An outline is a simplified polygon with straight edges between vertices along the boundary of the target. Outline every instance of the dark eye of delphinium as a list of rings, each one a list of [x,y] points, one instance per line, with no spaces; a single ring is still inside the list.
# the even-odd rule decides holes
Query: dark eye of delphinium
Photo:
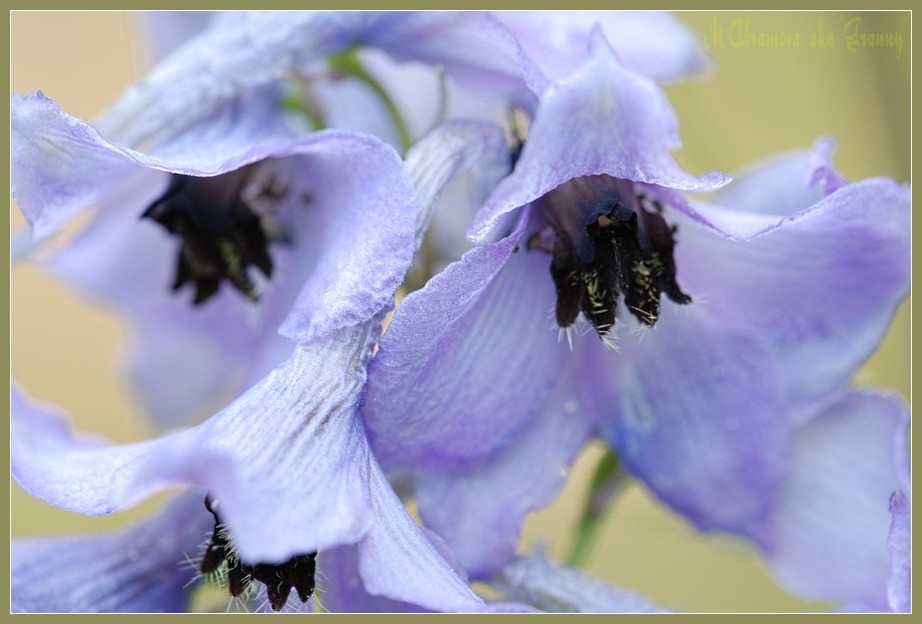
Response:
[[[249,563],[241,560],[233,546],[232,540],[217,511],[217,505],[209,498],[205,498],[205,506],[215,519],[214,530],[201,561],[200,570],[205,575],[217,574],[226,581],[228,592],[234,597],[240,596],[251,587],[251,583],[258,582],[265,586],[269,604],[274,611],[280,611],[285,605],[292,590],[295,590],[300,600],[304,603],[312,596],[315,588],[316,562],[317,552],[294,556],[283,562],[275,564],[261,563]]]
[[[629,312],[645,325],[653,326],[659,318],[661,293],[678,304],[689,304],[691,299],[677,284],[674,257],[676,227],[668,225],[662,214],[662,208],[658,201],[635,195],[631,183],[603,175],[574,179],[555,189],[539,200],[542,215],[549,225],[549,232],[536,233],[529,242],[529,249],[543,249],[552,255],[550,271],[557,291],[556,320],[561,328],[571,327],[581,312],[603,340],[615,324],[618,298],[622,296]]]
[[[232,287],[252,301],[257,301],[259,296],[250,271],[253,266],[269,279],[273,273],[273,262],[268,249],[272,240],[262,217],[256,213],[244,196],[256,164],[211,178],[172,174],[167,190],[144,211],[142,218],[153,219],[181,241],[172,288],[175,292],[190,282],[195,290],[193,305],[201,305],[217,293],[222,282],[227,281]],[[273,201],[281,199],[286,191],[275,182],[271,182],[258,192],[261,197]]]

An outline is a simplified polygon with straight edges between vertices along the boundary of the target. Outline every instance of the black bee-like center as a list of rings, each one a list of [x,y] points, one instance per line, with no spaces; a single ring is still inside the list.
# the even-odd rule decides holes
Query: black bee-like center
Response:
[[[173,174],[168,189],[143,212],[142,217],[156,221],[181,241],[171,290],[176,291],[190,282],[195,290],[193,305],[201,305],[217,293],[222,282],[226,281],[250,300],[257,301],[259,296],[249,271],[253,266],[269,279],[272,275],[274,266],[269,251],[270,238],[267,234],[263,218],[254,212],[242,195],[254,170],[252,165],[229,173],[213,177],[197,177]]]
[[[659,202],[627,195],[630,185],[605,175],[581,179],[577,185],[559,187],[540,202],[546,219],[554,233],[550,271],[556,288],[556,322],[562,328],[571,327],[581,312],[603,340],[615,324],[618,298],[622,295],[629,312],[645,325],[653,326],[659,318],[661,293],[679,305],[690,303],[692,299],[677,285],[674,253],[676,228],[664,220]],[[589,219],[578,225],[571,221],[575,219]],[[575,207],[572,202],[583,202]]]
[[[217,573],[225,566],[227,588],[231,596],[237,597],[244,593],[255,581],[265,585],[269,606],[277,612],[283,608],[293,588],[303,604],[314,594],[316,570],[316,552],[293,556],[280,564],[256,563],[249,563],[240,559],[235,550],[227,530],[210,498],[205,498],[205,506],[214,517],[215,521],[213,533],[202,558],[200,569],[203,574],[208,575]]]

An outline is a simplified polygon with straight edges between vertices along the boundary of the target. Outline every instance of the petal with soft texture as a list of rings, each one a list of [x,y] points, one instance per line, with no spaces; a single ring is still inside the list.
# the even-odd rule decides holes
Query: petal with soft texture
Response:
[[[911,552],[911,505],[907,496],[899,489],[890,496],[890,510],[892,518],[892,522],[888,538],[888,546],[890,554],[891,573],[888,585],[888,597],[889,605],[892,611],[907,613],[911,612]]]
[[[432,279],[422,289],[408,295],[399,306],[371,364],[363,414],[373,448],[386,469],[414,464],[425,459],[479,457],[503,445],[538,409],[565,362],[566,346],[559,344],[549,316],[554,300],[553,283],[547,276],[549,260],[546,254],[526,252],[523,245],[527,222],[523,219],[515,231],[498,243],[476,247]]]
[[[616,369],[593,366],[600,387],[613,383],[619,391],[602,431],[629,471],[645,482],[658,497],[694,522],[702,530],[724,530],[742,534],[763,545],[771,542],[771,511],[784,474],[783,466],[794,424],[784,402],[773,356],[756,338],[715,327],[695,309],[687,310],[667,303],[655,327],[642,334],[620,338]]]
[[[595,29],[592,36],[590,57],[574,73],[550,87],[542,96],[520,157],[512,174],[503,180],[482,208],[468,234],[476,242],[488,240],[501,216],[538,198],[571,179],[584,176],[606,174],[616,178],[688,191],[708,191],[723,185],[730,179],[725,174],[709,173],[699,178],[683,171],[668,152],[680,146],[675,114],[664,94],[654,82],[624,69],[600,31]]]
[[[151,169],[191,175],[216,175],[271,156],[273,147],[286,136],[261,98],[254,98],[253,106],[223,111],[214,122],[214,127],[190,134],[159,155],[147,155],[105,140],[94,127],[62,111],[55,102],[38,92],[27,96],[11,94],[11,174],[14,195],[38,240],[57,231],[70,218],[110,194],[130,195],[141,171]]]
[[[275,134],[258,143],[213,145],[195,152],[180,150],[165,156],[143,154],[106,141],[90,126],[64,113],[51,101],[38,94],[24,98],[13,97],[14,133],[21,145],[14,144],[14,176],[17,180],[17,199],[39,237],[56,228],[76,212],[105,197],[124,196],[124,190],[112,186],[112,178],[133,182],[153,169],[188,175],[218,175],[267,158],[277,159],[296,183],[288,201],[288,210],[308,213],[291,219],[294,237],[313,253],[298,261],[312,270],[281,330],[284,336],[311,341],[328,332],[369,320],[389,302],[412,260],[416,208],[415,193],[394,150],[374,137],[330,130],[293,139]],[[36,150],[58,158],[42,159]]]
[[[206,28],[215,14],[210,11],[145,11],[140,17],[140,21],[145,30],[144,34],[149,41],[148,47],[154,61],[159,61]]]
[[[428,612],[420,606],[370,594],[366,590],[358,569],[358,551],[355,545],[335,547],[318,555],[318,567],[322,572],[318,579],[321,600],[324,611],[335,613],[381,613],[404,612]]]
[[[462,174],[474,169],[478,182],[478,188],[471,192],[476,196],[486,195],[486,188],[492,187],[509,172],[511,165],[511,154],[501,128],[492,124],[461,121],[452,121],[441,125],[426,136],[409,150],[406,157],[406,166],[417,193],[417,198],[421,208],[417,217],[416,240],[419,247],[428,228],[439,199],[447,183]]]
[[[184,612],[188,605],[188,586],[196,574],[183,558],[194,558],[199,547],[209,534],[213,520],[202,504],[203,494],[191,492],[181,495],[155,516],[123,531],[111,534],[53,538],[12,540],[11,545],[11,611],[19,612]]]
[[[553,389],[516,435],[503,446],[485,457],[467,461],[427,463],[413,471],[416,498],[423,521],[446,540],[469,575],[476,579],[490,579],[512,557],[519,542],[521,527],[527,514],[551,503],[565,483],[569,468],[575,457],[594,432],[595,424],[590,417],[594,410],[588,406],[596,389],[583,386],[582,369],[576,365],[585,348],[594,348],[596,342],[577,341],[575,354],[567,354],[568,369],[561,374]]]
[[[29,403],[14,389],[12,411],[12,473],[28,493],[71,511],[99,516],[132,504],[169,485],[186,484],[198,486],[221,504],[222,516],[243,558],[255,561],[282,561],[292,556],[358,541],[372,523],[368,445],[355,409],[365,380],[365,363],[380,326],[374,325],[345,332],[326,342],[298,346],[289,360],[225,409],[197,427],[136,444],[112,445],[75,436],[60,415]]]
[[[635,592],[606,584],[580,570],[549,561],[541,554],[514,557],[497,577],[496,585],[510,599],[535,606],[547,612],[608,613],[658,613],[667,611]]]
[[[731,330],[761,335],[777,353],[787,392],[793,400],[814,400],[842,387],[878,345],[897,307],[908,292],[910,268],[910,190],[887,179],[875,178],[841,187],[808,208],[783,218],[765,212],[737,211],[731,206],[723,207],[694,204],[697,210],[719,228],[720,233],[698,226],[675,211],[677,227],[675,256],[679,283],[696,301],[692,305],[717,323]]]
[[[231,105],[252,90],[278,82],[279,77],[308,70],[325,56],[360,44],[381,48],[398,60],[426,62],[444,67],[449,74],[463,80],[524,92],[528,83],[541,90],[547,79],[529,63],[511,34],[488,14],[476,12],[293,12],[251,12],[219,21],[167,58],[147,78],[129,89],[99,122],[105,134],[127,144],[137,145],[178,135],[197,123],[208,122],[215,110]]]
[[[677,19],[668,13],[651,11],[503,11],[495,14],[516,36],[521,45],[543,71],[553,78],[563,77],[575,69],[586,56],[592,26],[598,22],[621,62],[630,70],[659,81],[671,81],[702,73],[709,69],[710,61],[697,37]]]
[[[798,150],[773,157],[765,161],[751,165],[736,175],[731,183],[715,192],[711,198],[711,203],[731,208],[735,211],[739,211],[786,217],[807,209],[831,193],[848,183],[835,169],[831,160],[836,148],[836,142],[829,138],[819,138],[809,150]]]
[[[366,590],[371,594],[385,596],[389,599],[412,603],[433,611],[458,612],[484,611],[484,603],[469,587],[459,571],[453,569],[435,546],[429,540],[420,527],[416,525],[391,487],[376,461],[372,457],[369,483],[374,522],[358,544],[357,566]]]
[[[258,144],[228,140],[217,145],[207,164],[194,152],[177,151],[167,157],[144,155],[106,141],[90,126],[64,113],[51,101],[36,95],[13,100],[21,158],[14,157],[19,202],[38,232],[55,230],[72,214],[93,204],[97,211],[93,221],[47,260],[54,272],[135,320],[138,333],[131,356],[134,362],[132,373],[147,407],[161,426],[186,422],[242,382],[249,387],[285,358],[286,340],[275,333],[284,320],[288,337],[310,339],[369,317],[388,304],[412,258],[416,206],[414,191],[394,150],[375,139],[332,130],[295,139],[279,138]],[[276,217],[285,224],[294,243],[273,245],[274,275],[262,291],[258,308],[225,288],[204,306],[194,307],[170,291],[176,251],[174,238],[137,218],[168,182],[164,171],[195,175],[223,173],[260,159],[260,175],[277,175],[290,186]],[[36,149],[48,152],[47,167],[34,167],[25,154]],[[207,169],[189,169],[185,156]],[[177,362],[180,368],[163,369],[164,361]],[[68,195],[56,195],[56,189],[67,189]],[[291,313],[295,300],[303,304]]]
[[[796,433],[787,462],[787,475],[777,497],[774,547],[765,552],[769,565],[789,590],[811,599],[850,602],[881,611],[889,611],[888,586],[891,575],[891,556],[887,545],[895,543],[890,535],[892,521],[889,506],[892,493],[909,486],[901,477],[907,469],[900,461],[905,455],[908,414],[905,404],[897,398],[866,393],[851,393],[830,407]]]

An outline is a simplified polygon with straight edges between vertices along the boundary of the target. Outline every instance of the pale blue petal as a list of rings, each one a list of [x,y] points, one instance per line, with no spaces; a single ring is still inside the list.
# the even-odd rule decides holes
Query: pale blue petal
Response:
[[[197,485],[220,503],[223,517],[243,558],[258,561],[281,561],[294,555],[358,541],[372,521],[368,446],[355,410],[365,378],[365,361],[380,328],[371,326],[344,333],[327,342],[299,346],[289,360],[220,413],[197,427],[149,441],[125,445],[111,445],[74,436],[60,415],[29,404],[13,390],[12,474],[28,493],[69,510],[98,516],[133,504],[166,487],[179,484]]]
[[[374,522],[358,544],[358,570],[368,593],[415,604],[433,611],[458,612],[476,612],[486,609],[483,601],[474,594],[458,570],[454,570],[409,515],[391,487],[376,461],[372,458],[369,482]]]
[[[841,187],[810,207],[783,218],[772,214],[736,211],[733,206],[694,206],[721,230],[717,232],[697,225],[676,212],[677,242],[675,255],[679,284],[696,300],[691,306],[731,330],[759,335],[778,355],[786,391],[792,400],[813,401],[843,386],[878,345],[898,305],[908,293],[910,268],[910,190],[887,179],[875,178]]]
[[[180,496],[154,517],[130,528],[113,534],[55,538],[15,540],[11,542],[11,612],[182,612],[188,608],[188,588],[196,573],[190,561],[196,557],[198,548],[209,535],[213,520],[203,506],[204,493],[191,492]]]
[[[382,613],[405,612],[429,612],[420,606],[370,594],[366,590],[358,569],[358,552],[355,545],[337,547],[318,554],[318,566],[322,573],[318,580],[324,611],[334,613]]]
[[[586,58],[591,30],[594,24],[600,25],[618,57],[627,69],[659,81],[679,80],[690,75],[705,73],[710,67],[710,61],[697,37],[678,20],[667,13],[652,11],[502,11],[495,14],[516,36],[522,46],[542,70],[553,78],[560,78],[572,72]]]
[[[368,321],[390,304],[394,293],[402,282],[414,256],[418,204],[415,191],[399,158],[392,148],[372,137],[334,131],[324,131],[311,135],[317,141],[303,167],[311,198],[306,212],[316,209],[317,217],[299,219],[295,236],[316,249],[316,263],[298,295],[292,310],[279,329],[283,335],[296,340],[308,341],[317,340],[329,333]]]
[[[476,579],[489,579],[512,557],[519,542],[521,527],[527,514],[551,503],[565,483],[569,468],[575,457],[592,435],[595,425],[587,412],[587,405],[598,388],[582,386],[584,372],[575,364],[584,347],[593,348],[596,342],[579,341],[576,353],[567,355],[571,365],[515,437],[490,455],[469,461],[428,463],[413,471],[416,498],[423,521],[446,540],[469,575]]]
[[[667,611],[635,592],[606,584],[580,570],[552,562],[539,553],[514,558],[502,571],[496,581],[497,587],[510,599],[535,606],[547,612],[590,613],[661,613]]]
[[[656,326],[639,335],[619,338],[620,351],[601,366],[587,362],[587,375],[594,375],[600,386],[613,383],[619,390],[616,403],[609,406],[604,434],[628,470],[648,485],[654,494],[695,523],[700,530],[724,530],[744,535],[763,545],[771,542],[771,512],[783,475],[787,449],[794,423],[783,401],[776,364],[770,352],[754,337],[713,325],[695,309],[682,309],[667,303]]]
[[[441,67],[453,78],[466,86],[502,93],[509,100],[526,102],[535,94],[539,94],[550,84],[544,74],[525,53],[512,33],[490,14],[474,11],[452,12],[420,11],[407,14],[369,33],[367,40],[369,44],[385,50],[396,59],[404,61],[418,61]]]
[[[145,11],[141,16],[141,20],[144,27],[146,37],[153,61],[159,61],[206,28],[215,14],[210,11]]]
[[[912,588],[911,583],[911,504],[906,495],[901,491],[896,491],[890,498],[890,508],[892,522],[888,539],[891,567],[891,573],[888,585],[888,603],[893,612],[911,613]],[[904,464],[908,469],[908,463]]]
[[[837,145],[831,138],[819,138],[809,150],[799,150],[773,157],[762,162],[751,165],[735,176],[733,182],[715,192],[711,198],[712,203],[739,211],[786,217],[805,210],[848,182],[835,171],[832,158]]]
[[[552,280],[547,275],[548,258],[544,255],[524,251],[525,220],[512,234],[497,243],[476,247],[433,279],[422,289],[408,295],[399,306],[371,364],[363,412],[370,440],[380,461],[389,470],[400,465],[412,465],[424,459],[478,457],[503,445],[538,409],[565,362],[566,345],[558,344],[551,318],[554,295]]]
[[[149,188],[149,179],[157,170],[190,175],[216,175],[268,157],[285,155],[273,153],[285,136],[260,113],[266,106],[260,106],[240,115],[228,110],[221,134],[202,131],[184,138],[183,142],[171,145],[169,151],[154,155],[144,154],[105,140],[94,127],[62,111],[57,105],[39,92],[28,96],[11,95],[11,177],[16,200],[33,229],[34,236],[39,239],[55,232],[74,215],[108,196],[129,195],[135,187]]]
[[[358,44],[381,48],[398,60],[423,62],[443,67],[454,79],[479,85],[489,84],[508,92],[531,96],[525,85],[542,90],[547,80],[529,62],[510,33],[490,16],[484,13],[416,12],[275,12],[251,12],[220,21],[171,55],[144,80],[132,87],[99,122],[107,135],[132,146],[175,136],[209,117],[249,91],[277,82],[281,76],[306,70],[326,56]]]
[[[139,335],[131,354],[142,399],[160,425],[187,421],[242,380],[249,386],[281,361],[279,325],[287,337],[307,340],[368,319],[388,304],[411,262],[417,208],[413,189],[394,150],[374,138],[330,130],[294,139],[277,137],[259,144],[241,143],[234,153],[232,139],[215,145],[208,164],[197,156],[200,146],[162,156],[145,155],[105,141],[88,125],[62,112],[53,102],[38,95],[13,100],[21,119],[21,158],[13,157],[18,201],[37,232],[51,232],[79,210],[95,206],[99,213],[81,233],[49,259],[53,271],[135,320]],[[139,216],[167,185],[166,171],[202,175],[219,174],[268,157],[259,167],[289,182],[288,193],[277,210],[293,239],[293,245],[274,245],[275,275],[263,291],[258,309],[226,288],[206,305],[195,308],[170,291],[177,241],[150,223],[139,222]],[[41,167],[33,164],[36,148],[48,156]],[[161,365],[176,358],[184,369],[164,369]],[[185,157],[209,168],[190,169]]]
[[[491,124],[460,121],[452,121],[439,126],[410,149],[406,157],[406,167],[416,189],[420,210],[417,217],[416,238],[418,247],[430,224],[439,199],[447,183],[470,170],[475,169],[480,187],[470,192],[476,197],[486,195],[486,188],[491,188],[508,173],[511,167],[511,154],[501,128]]]
[[[604,174],[617,178],[688,191],[708,191],[723,185],[730,179],[724,174],[710,173],[700,178],[683,171],[668,152],[680,146],[675,114],[664,94],[656,84],[623,68],[601,33],[597,29],[593,34],[590,57],[573,75],[556,83],[543,94],[519,160],[513,173],[502,182],[480,211],[468,234],[476,242],[488,240],[501,216],[540,197],[569,180],[577,177]]]
[[[907,490],[905,455],[908,414],[906,407],[900,399],[865,393],[852,393],[830,407],[797,432],[786,463],[787,475],[778,495],[775,514],[776,535],[773,547],[765,552],[769,565],[789,590],[810,599],[853,602],[874,610],[889,611],[888,586],[891,576],[891,554],[887,545],[896,543],[890,537],[892,520],[889,505],[893,491]]]

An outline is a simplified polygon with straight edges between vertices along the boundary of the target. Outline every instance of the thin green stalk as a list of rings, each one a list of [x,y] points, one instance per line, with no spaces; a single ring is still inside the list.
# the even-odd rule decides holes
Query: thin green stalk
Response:
[[[305,89],[303,85],[299,84],[288,89],[283,98],[282,103],[283,110],[300,116],[307,120],[313,132],[326,128],[326,124],[320,111],[311,106],[307,98]]]
[[[367,85],[374,92],[384,105],[394,125],[400,143],[404,153],[408,150],[412,143],[410,132],[395,103],[381,84],[362,66],[357,53],[357,48],[352,48],[346,51],[333,55],[328,58],[329,65],[332,70],[342,75],[352,77]]]
[[[606,449],[605,453],[600,459],[597,465],[591,481],[584,506],[577,527],[577,539],[567,563],[574,567],[583,567],[587,561],[598,536],[601,525],[616,495],[626,480],[626,475],[621,468],[617,455],[610,449]]]

